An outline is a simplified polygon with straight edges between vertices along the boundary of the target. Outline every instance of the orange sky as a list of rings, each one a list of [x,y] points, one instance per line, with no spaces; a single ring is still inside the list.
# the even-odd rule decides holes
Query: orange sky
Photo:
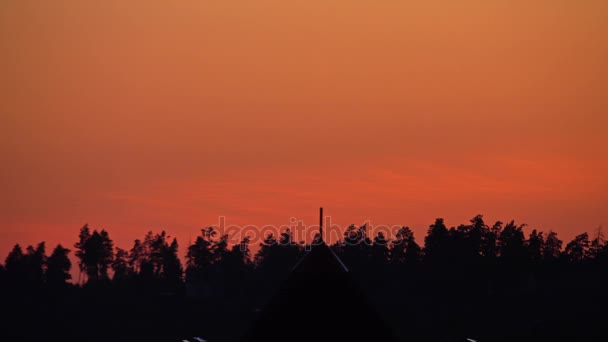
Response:
[[[128,248],[148,230],[165,229],[184,243],[202,227],[216,223],[220,214],[233,224],[287,224],[292,216],[314,225],[321,204],[337,225],[364,222],[411,225],[420,240],[434,217],[444,217],[448,225],[459,225],[480,212],[490,221],[515,219],[543,230],[556,230],[564,241],[608,222],[608,138],[608,85],[608,3],[604,0],[449,1],[427,0],[218,0],[214,1],[108,0],[3,0],[0,7],[0,261],[14,243],[33,244],[41,240],[72,246],[82,225],[108,229],[119,247]]]

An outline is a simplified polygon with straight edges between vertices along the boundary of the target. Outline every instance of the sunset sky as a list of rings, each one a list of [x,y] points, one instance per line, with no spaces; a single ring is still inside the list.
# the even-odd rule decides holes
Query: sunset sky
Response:
[[[288,224],[291,216],[315,225],[319,206],[338,224],[363,223],[410,225],[420,243],[428,226],[437,217],[444,217],[448,226],[455,226],[480,213],[488,222],[514,220],[545,231],[555,230],[564,241],[608,222],[608,2],[604,0],[442,0],[103,0],[1,0],[0,7],[0,257],[1,263],[13,244],[62,243],[72,248],[81,225],[107,229],[118,247],[128,248],[147,231],[164,229],[179,239],[182,247],[205,226],[216,224],[221,214],[232,224]]]

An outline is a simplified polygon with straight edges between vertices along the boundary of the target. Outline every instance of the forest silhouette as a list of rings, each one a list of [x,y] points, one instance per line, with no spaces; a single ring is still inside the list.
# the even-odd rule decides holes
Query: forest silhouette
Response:
[[[0,299],[4,314],[0,336],[3,341],[181,341],[199,336],[209,341],[238,341],[255,322],[260,312],[311,245],[295,241],[293,232],[288,229],[264,237],[254,254],[250,249],[252,242],[247,236],[234,246],[213,227],[204,228],[191,245],[186,246],[183,265],[178,241],[164,233],[149,232],[128,250],[115,246],[108,231],[91,229],[86,225],[80,229],[75,246],[56,245],[48,256],[45,242],[24,248],[16,244],[0,267]],[[441,218],[436,219],[423,239],[416,239],[412,230],[404,225],[393,238],[381,232],[369,237],[367,225],[350,225],[330,248],[346,266],[354,279],[395,335],[402,341],[505,341],[521,340],[540,341],[603,341],[607,336],[603,326],[607,317],[608,246],[600,229],[578,235],[570,242],[563,243],[555,232],[524,231],[525,225],[514,222],[487,224],[480,214],[464,224],[448,228]],[[342,329],[366,329],[366,322],[353,322]],[[314,315],[314,303],[300,303],[303,309]],[[289,336],[278,336],[276,340],[289,340]],[[71,273],[80,274],[73,280]]]

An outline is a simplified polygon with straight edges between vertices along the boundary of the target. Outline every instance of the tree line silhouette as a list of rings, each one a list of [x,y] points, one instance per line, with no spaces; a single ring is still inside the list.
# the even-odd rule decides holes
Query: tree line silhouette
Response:
[[[212,227],[205,227],[186,251],[185,265],[180,261],[178,241],[164,233],[148,233],[128,250],[116,247],[106,230],[92,230],[86,225],[81,228],[73,251],[58,244],[47,257],[45,242],[24,249],[16,244],[0,267],[0,288],[4,307],[10,317],[1,335],[32,340],[40,336],[62,336],[63,340],[96,341],[110,337],[114,340],[180,341],[189,336],[203,336],[212,341],[235,340],[253,322],[256,315],[309,246],[294,240],[294,233],[287,228],[277,236],[270,234],[264,238],[255,254],[250,251],[251,240],[247,237],[231,247],[227,235],[221,235]],[[341,239],[330,246],[346,265],[362,288],[400,337],[432,341],[454,340],[468,336],[483,341],[502,341],[533,337],[539,340],[581,336],[590,337],[605,316],[604,309],[608,303],[604,294],[608,272],[608,246],[600,228],[591,235],[583,232],[565,245],[554,231],[542,232],[535,229],[526,235],[523,224],[497,222],[491,225],[486,224],[481,214],[464,224],[448,228],[440,217],[430,226],[423,240],[416,240],[410,227],[402,227],[392,239],[381,232],[369,237],[367,225],[347,227]],[[71,279],[71,252],[77,260],[79,279]],[[27,329],[34,324],[41,329]]]

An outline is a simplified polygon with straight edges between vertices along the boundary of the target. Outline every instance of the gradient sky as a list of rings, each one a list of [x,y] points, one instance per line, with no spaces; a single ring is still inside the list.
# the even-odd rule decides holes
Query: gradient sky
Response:
[[[147,231],[165,229],[184,244],[204,226],[215,224],[221,214],[232,224],[287,224],[292,216],[314,225],[319,205],[339,224],[371,222],[412,226],[419,240],[436,217],[444,217],[448,226],[459,225],[480,212],[490,223],[512,219],[546,231],[555,229],[564,240],[608,222],[608,20],[608,2],[604,0],[465,0],[461,1],[415,0],[103,0],[1,0],[0,9],[0,260],[14,243],[33,244],[43,240],[72,246],[83,223],[108,230],[118,246],[128,248]]]

